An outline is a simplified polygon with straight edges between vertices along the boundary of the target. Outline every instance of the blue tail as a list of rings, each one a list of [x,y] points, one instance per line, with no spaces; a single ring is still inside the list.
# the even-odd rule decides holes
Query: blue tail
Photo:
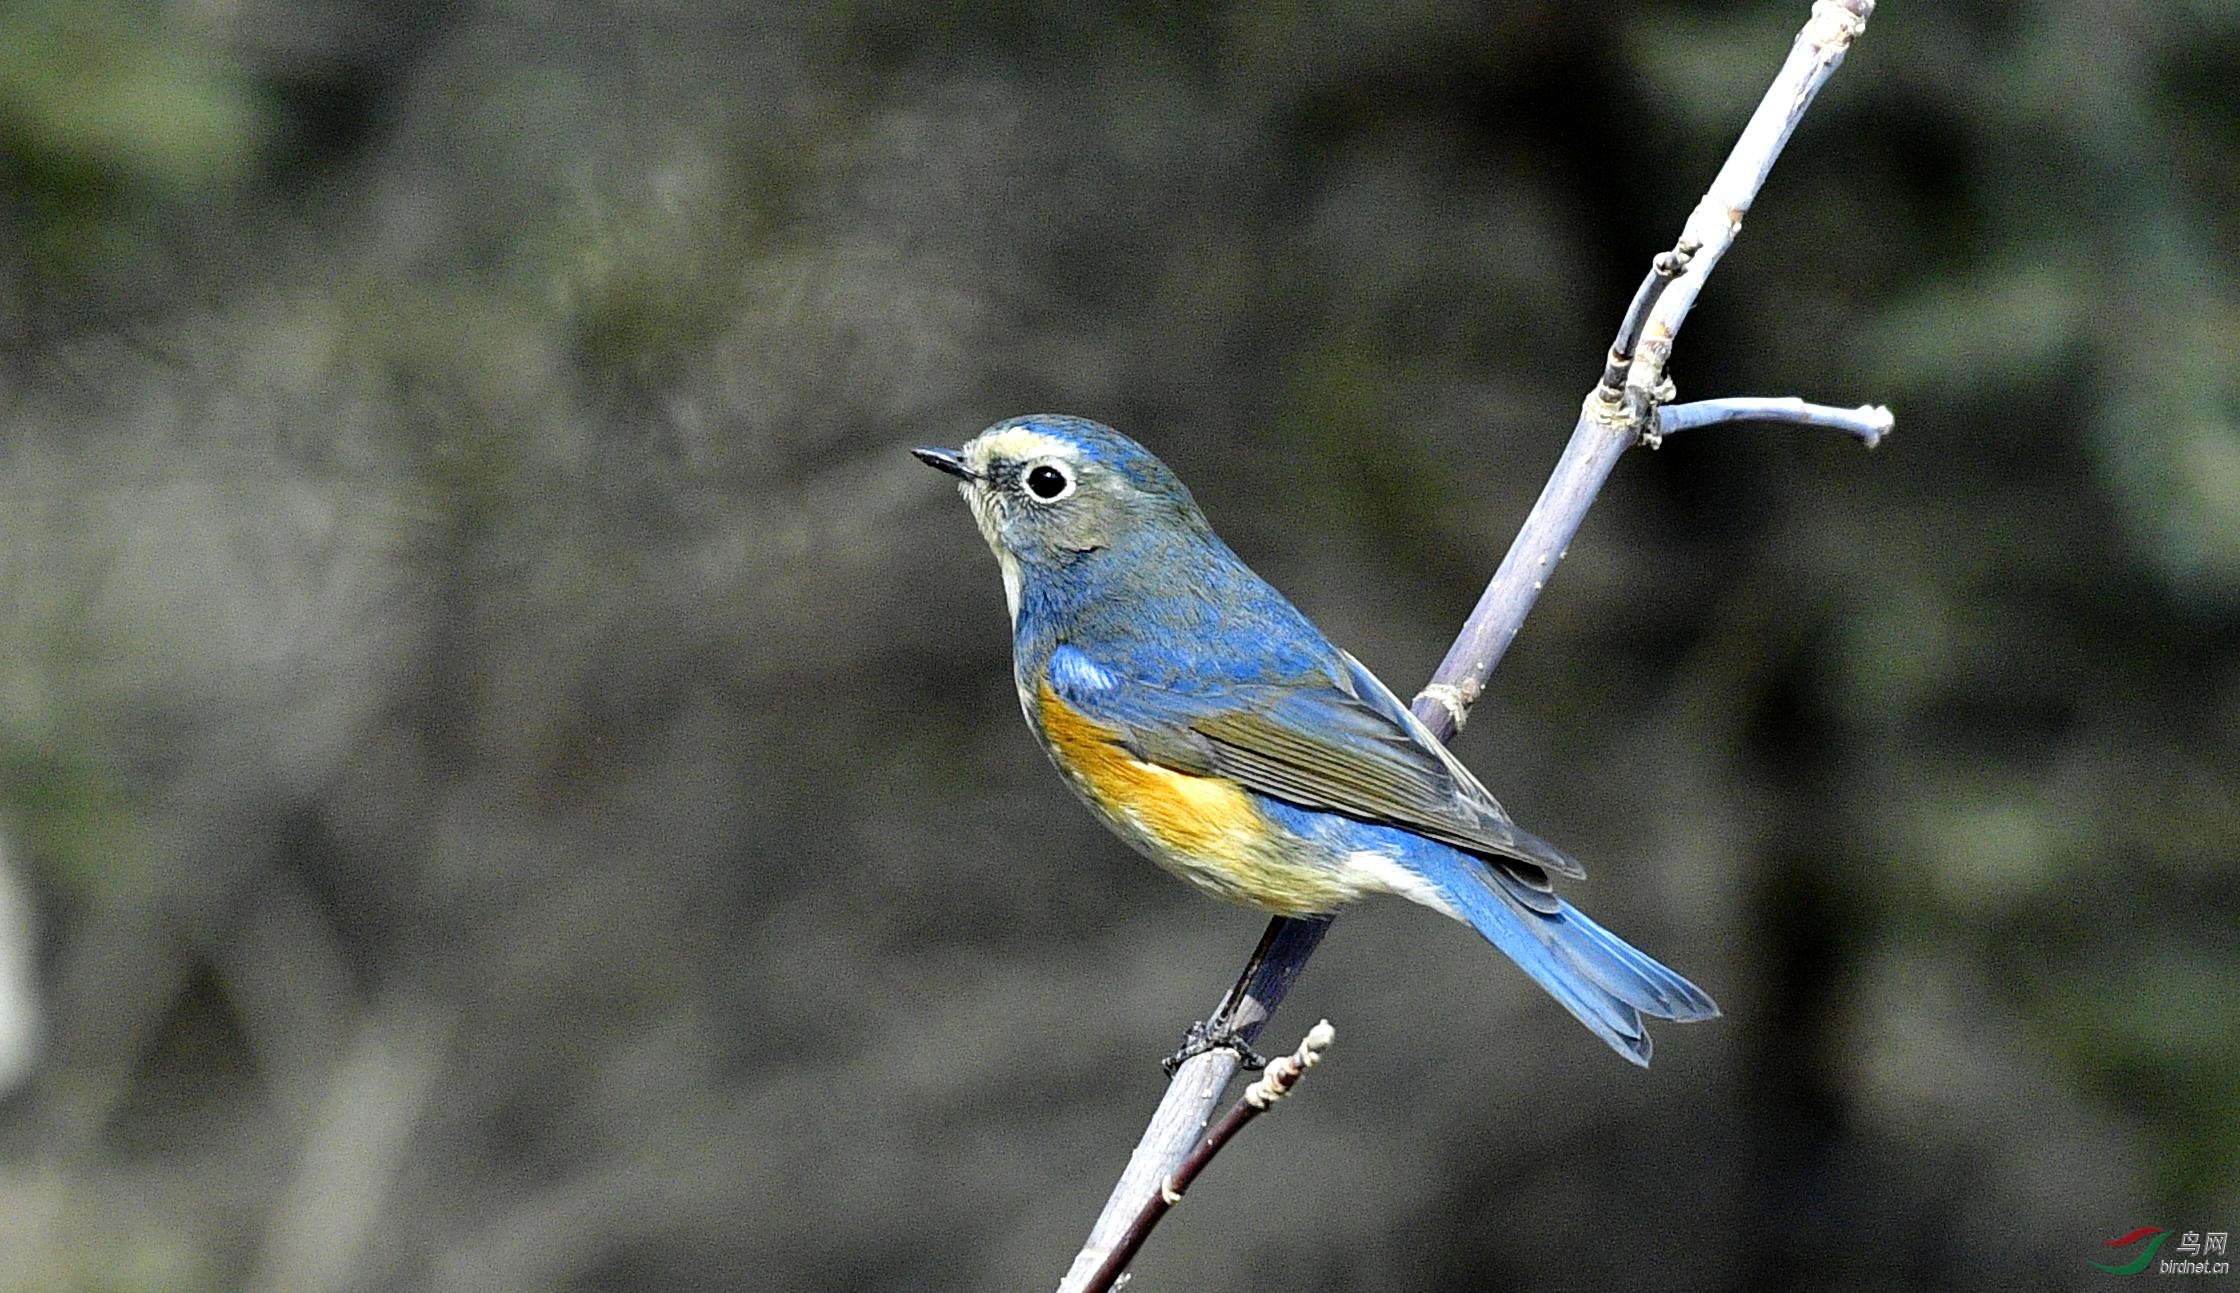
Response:
[[[1440,846],[1413,849],[1405,864],[1431,884],[1456,912],[1622,1056],[1646,1067],[1653,1048],[1641,1016],[1686,1022],[1717,1017],[1719,1009],[1707,995],[1684,978],[1589,919],[1568,903],[1558,901],[1553,912],[1538,911],[1508,893],[1506,879],[1474,857]],[[1548,898],[1534,895],[1543,906]]]

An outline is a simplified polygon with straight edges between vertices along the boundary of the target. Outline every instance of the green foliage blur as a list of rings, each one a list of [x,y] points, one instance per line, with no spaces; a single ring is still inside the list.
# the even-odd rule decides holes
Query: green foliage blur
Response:
[[[1808,11],[1803,3],[1056,5],[561,6],[21,0],[0,7],[0,1291],[909,1289],[1047,1286],[1064,1267],[1158,1094],[1156,1059],[1224,987],[1261,927],[1142,866],[1073,806],[1018,727],[996,571],[950,490],[901,452],[1038,408],[1099,416],[1165,455],[1235,547],[1404,694],[1427,675],[1540,487],[1639,273],[1669,243]],[[1698,431],[1624,462],[1458,748],[1523,822],[1588,861],[1579,903],[1714,992],[1727,1018],[1663,1031],[1649,1074],[1618,1063],[1467,932],[1395,902],[1346,915],[1270,1036],[1333,1018],[1332,1062],[1220,1160],[1139,1263],[1139,1289],[2071,1287],[2133,1227],[2229,1232],[2240,1207],[2240,4],[1887,3],[1792,144],[1679,344],[1682,395],[1783,394],[1898,411],[1884,450],[1784,428]]]

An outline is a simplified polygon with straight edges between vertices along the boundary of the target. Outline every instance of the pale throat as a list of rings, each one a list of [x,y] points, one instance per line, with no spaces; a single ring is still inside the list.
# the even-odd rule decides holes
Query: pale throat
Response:
[[[985,480],[991,464],[998,461],[1025,462],[1039,458],[1074,459],[1074,447],[1067,441],[1022,425],[983,433],[965,445],[962,454],[966,468]],[[999,538],[995,503],[985,489],[968,480],[960,487],[983,536],[999,562],[1011,621],[1016,630],[1021,601],[1023,575],[1018,562]]]
[[[999,563],[1010,620],[1016,630],[1021,602],[1023,574],[1017,560],[1001,541],[994,512],[995,506],[985,491],[966,481],[960,488],[981,533]]]

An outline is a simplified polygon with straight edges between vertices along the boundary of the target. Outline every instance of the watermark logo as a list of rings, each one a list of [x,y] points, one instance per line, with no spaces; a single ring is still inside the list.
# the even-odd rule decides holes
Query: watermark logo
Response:
[[[2102,1242],[2104,1247],[2130,1250],[2123,1255],[2130,1259],[2114,1264],[2091,1262],[2095,1267],[2111,1274],[2127,1276],[2149,1273],[2183,1275],[2196,1274],[2222,1275],[2229,1272],[2229,1262],[2207,1260],[2226,1254],[2229,1232],[2201,1232],[2189,1230],[2179,1235],[2171,1251],[2177,1256],[2156,1259],[2166,1240],[2171,1238],[2172,1232],[2160,1227],[2142,1226],[2118,1238]]]
[[[2135,1259],[2127,1263],[2112,1265],[2096,1262],[2090,1263],[2108,1273],[2128,1276],[2142,1273],[2150,1265],[2169,1232],[2160,1227],[2139,1227],[2124,1236],[2103,1242],[2105,1246],[2113,1248],[2128,1248],[2145,1240],[2149,1241],[2143,1249],[2138,1251]]]

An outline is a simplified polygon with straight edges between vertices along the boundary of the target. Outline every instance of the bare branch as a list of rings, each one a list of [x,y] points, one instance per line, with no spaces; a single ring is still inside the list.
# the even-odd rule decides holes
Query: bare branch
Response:
[[[1742,223],[1775,162],[1811,103],[1866,25],[1875,0],[1815,0],[1810,17],[1726,161],[1685,224],[1675,249],[1687,252],[1687,266],[1654,303],[1626,379],[1627,402],[1640,426],[1647,427],[1647,413],[1660,398],[1676,335],[1709,276],[1739,234]]]
[[[1158,1222],[1177,1203],[1213,1158],[1244,1126],[1286,1096],[1334,1040],[1335,1030],[1325,1019],[1310,1030],[1295,1052],[1270,1063],[1264,1075],[1252,1084],[1218,1124],[1214,1125],[1145,1202],[1109,1253],[1083,1287],[1083,1293],[1103,1293],[1116,1287],[1129,1263]]]
[[[1240,1068],[1240,1055],[1234,1050],[1219,1047],[1191,1057],[1176,1068],[1165,1095],[1061,1287],[1068,1292],[1086,1287],[1078,1282],[1094,1272],[1127,1232],[1144,1203],[1156,1195],[1183,1147],[1202,1131],[1214,1104]],[[1329,926],[1329,917],[1272,920],[1238,979],[1216,1007],[1210,1021],[1230,1027],[1247,1045],[1256,1039]]]
[[[1850,409],[1810,403],[1794,397],[1729,397],[1662,407],[1658,411],[1658,426],[1651,446],[1665,437],[1694,428],[1741,422],[1763,422],[1840,430],[1859,441],[1866,448],[1875,448],[1894,427],[1894,416],[1887,406],[1865,405]]]
[[[1659,406],[1670,398],[1664,377],[1674,340],[1710,272],[1739,233],[1741,221],[1804,112],[1865,25],[1874,0],[1817,0],[1787,59],[1671,252],[1661,255],[1631,304],[1612,350],[1624,361],[1623,389],[1599,383],[1584,402],[1569,443],[1500,567],[1413,709],[1440,740],[1452,740],[1517,632],[1624,450],[1660,433]],[[1060,1293],[1086,1289],[1164,1181],[1167,1165],[1179,1163],[1239,1064],[1236,1053],[1216,1048],[1180,1064],[1126,1171],[1060,1286]],[[1328,917],[1305,921],[1274,919],[1235,987],[1225,996],[1212,1024],[1231,1022],[1248,1042],[1279,1004],[1328,926]]]

